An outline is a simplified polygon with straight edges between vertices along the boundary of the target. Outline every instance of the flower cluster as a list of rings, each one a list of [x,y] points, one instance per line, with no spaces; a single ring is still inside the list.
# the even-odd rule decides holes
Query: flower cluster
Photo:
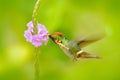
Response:
[[[31,20],[27,25],[28,29],[24,32],[24,36],[28,42],[32,43],[35,47],[38,47],[42,45],[42,41],[43,42],[47,43],[48,41],[48,32],[44,25],[40,24],[37,24],[37,31],[38,29],[37,34],[33,34],[34,32],[33,27],[33,23]]]

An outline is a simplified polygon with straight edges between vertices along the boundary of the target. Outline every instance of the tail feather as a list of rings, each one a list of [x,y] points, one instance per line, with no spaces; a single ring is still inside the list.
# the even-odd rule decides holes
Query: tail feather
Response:
[[[77,58],[95,58],[99,59],[101,57],[94,55],[90,54],[86,52],[81,52],[83,53],[77,54]]]

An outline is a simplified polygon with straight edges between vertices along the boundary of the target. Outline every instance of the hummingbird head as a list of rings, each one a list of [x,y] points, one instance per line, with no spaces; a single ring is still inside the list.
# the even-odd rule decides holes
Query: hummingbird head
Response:
[[[56,32],[52,33],[50,36],[49,34],[49,38],[50,38],[56,43],[61,43],[61,38],[64,36],[63,33],[59,32]]]

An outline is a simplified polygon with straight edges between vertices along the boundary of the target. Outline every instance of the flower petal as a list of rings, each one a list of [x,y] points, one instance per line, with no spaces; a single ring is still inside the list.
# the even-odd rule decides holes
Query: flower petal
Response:
[[[32,33],[33,31],[33,22],[31,21],[27,24],[28,27],[28,31],[29,29]]]
[[[24,37],[26,38],[26,41],[31,42],[32,40],[32,35],[30,31],[28,30],[27,29],[24,33]]]
[[[40,24],[37,25],[38,31],[38,33],[33,35],[32,33],[34,33],[33,28],[33,23],[31,20],[27,25],[28,27],[28,31],[27,29],[24,33],[24,36],[28,42],[30,42],[36,47],[37,47],[41,46],[43,41],[46,43],[48,42],[48,32],[44,25]]]
[[[40,24],[38,24],[38,34],[42,34],[41,35],[43,34],[47,34],[48,32],[44,25]]]
[[[32,42],[32,44],[36,47],[43,45],[42,44],[42,37],[41,37],[38,35],[33,35]]]

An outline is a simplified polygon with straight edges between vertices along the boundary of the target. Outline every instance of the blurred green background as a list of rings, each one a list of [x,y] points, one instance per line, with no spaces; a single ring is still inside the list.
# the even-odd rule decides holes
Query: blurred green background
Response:
[[[49,43],[45,46],[41,46],[39,50],[40,50],[39,62],[40,66],[40,80],[120,80],[120,25],[120,0],[41,0],[41,5],[39,9],[38,17],[38,21],[46,26],[49,31],[49,34],[53,33],[51,32],[59,31],[63,32],[68,39],[72,39],[78,36],[86,36],[92,34],[98,34],[95,36],[99,36],[98,33],[101,34],[105,34],[105,37],[101,40],[90,45],[84,48],[85,51],[88,52],[98,55],[102,57],[103,58],[98,60],[94,59],[81,59],[77,62],[73,62],[63,53],[61,49],[50,40],[49,39]],[[33,67],[34,59],[34,48],[30,43],[26,42],[26,41],[23,35],[25,30],[27,29],[26,25],[31,19],[32,11],[34,7],[36,0],[0,0],[0,80],[33,80],[34,78],[34,65]]]

